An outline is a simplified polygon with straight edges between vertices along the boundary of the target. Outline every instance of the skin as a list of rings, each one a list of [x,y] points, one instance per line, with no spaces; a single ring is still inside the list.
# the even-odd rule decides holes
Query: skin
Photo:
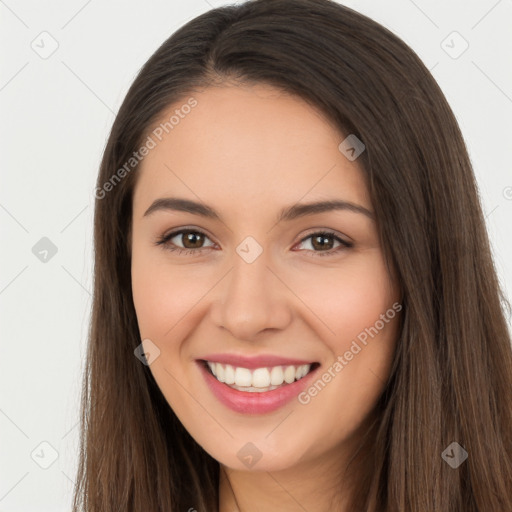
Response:
[[[143,160],[134,193],[132,228],[132,290],[141,339],[149,339],[161,352],[149,367],[170,406],[196,441],[221,464],[220,511],[267,511],[279,506],[279,511],[320,511],[344,510],[349,487],[340,474],[350,455],[359,446],[361,432],[386,384],[398,335],[399,313],[306,405],[294,400],[274,412],[249,416],[229,410],[212,395],[195,361],[202,356],[216,352],[250,355],[272,354],[320,362],[320,375],[346,352],[358,335],[401,299],[397,281],[387,272],[374,218],[348,210],[333,210],[275,224],[281,209],[292,204],[339,198],[373,210],[359,161],[350,161],[337,148],[345,136],[319,112],[300,99],[263,84],[249,86],[228,83],[193,93],[198,103]],[[173,196],[206,203],[220,213],[223,222],[185,212],[162,210],[143,215],[155,199]],[[184,227],[205,232],[204,242],[181,254],[154,243],[162,236]],[[249,235],[264,249],[252,264],[241,258],[235,248]],[[354,245],[347,249],[330,237],[325,248],[314,246],[310,234],[326,229]],[[260,460],[249,470],[236,454],[249,441],[263,454]],[[167,246],[191,247],[186,238],[177,234]],[[166,120],[185,100],[161,115]]]

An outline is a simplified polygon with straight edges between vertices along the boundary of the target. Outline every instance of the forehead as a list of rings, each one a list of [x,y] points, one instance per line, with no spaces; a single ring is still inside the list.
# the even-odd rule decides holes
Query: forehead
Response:
[[[191,94],[165,111],[156,125],[167,126],[167,130],[160,129],[161,140],[151,134],[156,144],[142,160],[134,196],[135,209],[142,208],[159,196],[180,194],[191,199],[203,199],[225,211],[229,205],[262,208],[261,200],[265,197],[265,205],[297,202],[301,199],[329,199],[339,197],[371,207],[361,168],[356,161],[349,161],[337,148],[346,136],[316,109],[298,97],[284,93],[269,85],[231,85],[212,87]],[[193,108],[182,108],[191,97],[197,102]]]

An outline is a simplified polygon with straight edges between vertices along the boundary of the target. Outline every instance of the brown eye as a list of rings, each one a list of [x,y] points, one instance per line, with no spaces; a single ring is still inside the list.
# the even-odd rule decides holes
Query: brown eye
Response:
[[[185,248],[191,249],[200,248],[204,242],[205,237],[202,233],[190,231],[191,232],[184,232],[180,235],[182,235],[182,242]]]
[[[319,234],[311,237],[312,243],[313,248],[323,250],[323,249],[330,250],[334,244],[334,236],[330,235]]]
[[[212,247],[215,244],[204,245],[206,240],[209,240],[208,236],[200,231],[189,229],[180,229],[182,230],[172,232],[161,237],[156,243],[157,245],[161,245],[170,250],[180,252],[187,249],[198,253],[205,249]]]
[[[306,250],[316,256],[333,255],[342,250],[352,247],[352,243],[344,240],[338,236],[333,232],[316,232],[302,239],[299,245],[304,244],[308,241],[311,248],[305,247]],[[337,246],[333,245],[337,243]]]

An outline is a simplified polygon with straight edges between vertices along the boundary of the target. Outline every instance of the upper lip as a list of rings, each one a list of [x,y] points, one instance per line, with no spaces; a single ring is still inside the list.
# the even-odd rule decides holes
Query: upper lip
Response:
[[[313,364],[314,361],[291,358],[274,355],[264,354],[253,356],[245,356],[234,354],[223,354],[217,353],[207,355],[201,358],[201,360],[226,364],[236,367],[240,367],[250,369],[278,366],[298,366],[306,364]]]

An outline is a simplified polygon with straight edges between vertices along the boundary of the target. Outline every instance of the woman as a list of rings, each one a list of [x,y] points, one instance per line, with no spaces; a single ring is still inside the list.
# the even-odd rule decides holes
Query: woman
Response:
[[[512,399],[512,352],[504,312],[505,301],[496,277],[471,164],[456,120],[435,80],[411,49],[377,22],[328,0],[254,0],[241,5],[214,9],[187,23],[162,45],[141,70],[121,106],[104,153],[96,189],[94,302],[83,394],[82,445],[74,510],[95,511],[314,511],[501,512],[512,509]]]

